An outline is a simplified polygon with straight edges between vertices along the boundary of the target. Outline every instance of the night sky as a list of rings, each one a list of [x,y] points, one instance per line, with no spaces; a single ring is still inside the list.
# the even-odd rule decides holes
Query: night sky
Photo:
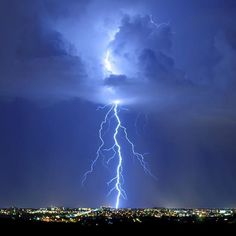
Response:
[[[128,196],[128,200],[121,200],[121,207],[236,207],[236,45],[236,1],[232,0],[47,0],[0,0],[0,197],[0,207],[43,207],[52,205],[74,207],[97,207],[103,205],[114,205],[115,195],[107,196],[109,189],[106,183],[113,174],[115,166],[105,166],[101,160],[96,164],[94,173],[89,176],[84,186],[80,185],[83,175],[89,168],[99,145],[98,130],[106,112],[96,107],[111,103],[118,98],[124,108],[120,113],[120,117],[137,149],[140,153],[149,153],[145,157],[150,169],[157,179],[152,178],[145,173],[137,161],[130,156],[128,148],[124,145],[124,187]]]

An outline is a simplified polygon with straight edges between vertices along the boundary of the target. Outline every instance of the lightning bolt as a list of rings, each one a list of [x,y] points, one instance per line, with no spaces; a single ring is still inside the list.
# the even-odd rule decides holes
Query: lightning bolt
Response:
[[[104,125],[107,123],[108,119],[108,118],[110,114],[113,109],[113,105],[106,114],[104,119],[101,124],[100,127],[98,135],[101,142],[101,143],[97,150],[95,159],[93,160],[89,170],[85,173],[82,180],[82,183],[84,186],[84,182],[86,181],[88,175],[92,173],[94,169],[94,165],[95,165],[100,156],[100,155],[104,155],[102,153],[102,149],[105,143],[103,139],[103,137],[102,133]],[[103,106],[105,107],[98,107],[98,109],[96,110],[103,109],[104,109],[108,106]]]
[[[108,193],[108,197],[114,190],[116,193],[116,199],[115,208],[118,209],[120,205],[120,200],[122,196],[123,199],[127,199],[127,195],[123,187],[124,182],[123,171],[123,161],[122,150],[121,146],[119,142],[119,136],[122,135],[129,145],[133,156],[138,160],[145,172],[154,178],[156,178],[149,170],[145,161],[144,154],[139,153],[135,151],[135,145],[131,140],[128,135],[127,128],[123,126],[121,120],[119,116],[119,101],[116,101],[112,104],[97,108],[103,110],[110,106],[109,109],[105,115],[104,119],[101,123],[98,135],[101,143],[97,150],[95,159],[92,162],[90,168],[84,175],[82,181],[83,185],[89,175],[94,171],[94,167],[99,158],[106,156],[108,152],[112,151],[114,153],[106,160],[107,166],[111,160],[117,158],[117,163],[115,176],[111,180],[107,182],[108,186],[113,185],[113,186]],[[112,146],[108,148],[105,148],[104,134],[107,133],[110,126],[110,123],[113,119],[116,124],[113,135],[113,140],[114,142]],[[108,123],[108,128],[104,133],[104,128]]]

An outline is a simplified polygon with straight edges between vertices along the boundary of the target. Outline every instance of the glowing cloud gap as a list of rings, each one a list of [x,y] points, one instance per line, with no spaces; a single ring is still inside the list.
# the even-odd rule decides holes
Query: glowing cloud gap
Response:
[[[118,136],[123,134],[123,136],[131,148],[132,154],[139,162],[145,172],[151,176],[156,179],[156,178],[149,170],[145,161],[144,154],[141,154],[135,151],[135,147],[133,143],[130,139],[127,132],[127,127],[123,126],[119,115],[120,106],[118,110],[119,101],[114,101],[112,105],[108,105],[98,108],[98,110],[102,109],[102,110],[110,106],[110,108],[106,114],[105,117],[100,126],[99,133],[99,138],[101,143],[97,150],[95,159],[93,160],[89,170],[85,173],[82,180],[83,185],[86,180],[88,175],[92,173],[95,165],[98,160],[101,156],[106,157],[108,152],[112,151],[114,153],[107,159],[106,164],[108,165],[111,161],[117,157],[117,161],[116,172],[115,176],[109,181],[107,183],[108,187],[109,185],[114,184],[108,193],[108,197],[113,191],[117,192],[116,197],[115,209],[119,208],[121,196],[125,200],[128,196],[123,188],[124,181],[123,172],[123,158],[121,150],[121,146],[118,139]],[[104,148],[105,144],[103,138],[105,134],[109,132],[110,124],[111,120],[115,120],[116,124],[113,135],[114,144],[109,148]],[[108,128],[104,131],[104,127],[108,122]],[[106,155],[103,153],[106,152]]]

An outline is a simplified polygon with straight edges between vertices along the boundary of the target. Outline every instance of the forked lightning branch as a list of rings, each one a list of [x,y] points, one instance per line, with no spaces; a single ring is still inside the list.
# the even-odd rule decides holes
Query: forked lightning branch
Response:
[[[111,186],[107,196],[114,192],[116,193],[115,208],[120,208],[120,202],[121,196],[123,199],[127,199],[127,194],[123,187],[124,182],[123,169],[123,161],[125,157],[123,155],[123,150],[127,147],[124,147],[120,144],[119,137],[123,137],[125,139],[131,150],[132,155],[138,160],[140,164],[143,168],[146,173],[154,177],[149,170],[145,161],[143,154],[136,152],[134,144],[130,139],[128,135],[127,128],[123,125],[119,115],[120,109],[120,101],[116,100],[111,104],[103,107],[99,107],[99,111],[101,108],[102,110],[109,109],[106,113],[103,121],[101,122],[100,127],[98,134],[100,141],[100,145],[97,150],[96,156],[92,162],[89,170],[84,174],[82,182],[84,184],[88,176],[94,171],[96,163],[100,158],[105,156],[108,164],[109,164],[111,160],[116,159],[116,170],[114,174],[114,177],[107,182],[108,186]],[[106,128],[108,128],[110,122],[114,122],[114,129],[107,131],[112,132],[113,140],[113,145],[107,149],[104,139],[104,135],[108,132],[106,132]],[[108,154],[112,152],[112,156]]]

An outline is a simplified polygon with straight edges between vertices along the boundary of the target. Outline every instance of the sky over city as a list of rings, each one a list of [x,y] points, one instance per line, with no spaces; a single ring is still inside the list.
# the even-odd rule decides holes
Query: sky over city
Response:
[[[0,207],[16,206],[23,207],[42,207],[51,205],[77,207],[95,207],[103,205],[114,206],[114,195],[107,196],[109,189],[107,182],[112,176],[115,170],[115,162],[108,167],[100,159],[95,166],[94,173],[89,175],[85,184],[80,184],[84,173],[88,170],[100,143],[98,131],[107,110],[96,108],[119,101],[120,110],[119,115],[138,151],[145,154],[147,165],[156,178],[147,175],[136,160],[131,157],[128,147],[121,140],[124,162],[123,175],[125,180],[124,187],[128,198],[121,200],[120,207],[236,207],[236,191],[235,187],[236,173],[236,91],[236,2],[232,0],[123,0],[119,1],[99,0],[0,0],[0,6],[0,160]],[[108,143],[112,136],[106,138]]]

